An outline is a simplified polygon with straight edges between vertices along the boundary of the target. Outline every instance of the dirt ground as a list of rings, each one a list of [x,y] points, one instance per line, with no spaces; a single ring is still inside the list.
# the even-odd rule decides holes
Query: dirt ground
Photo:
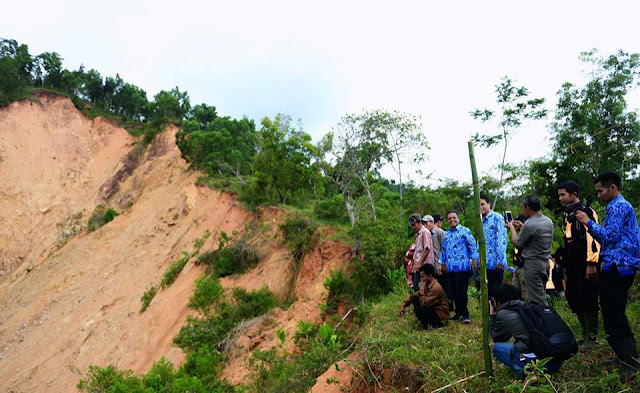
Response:
[[[130,154],[138,142],[126,131],[99,118],[91,120],[79,113],[68,98],[43,96],[33,102],[22,101],[0,110],[0,220],[0,230],[0,392],[73,392],[78,381],[91,365],[112,365],[144,374],[163,355],[178,365],[184,360],[184,353],[171,342],[191,312],[186,307],[195,279],[203,273],[204,267],[188,263],[173,285],[157,294],[146,311],[140,314],[141,297],[149,286],[158,284],[165,269],[185,251],[192,252],[194,240],[209,230],[212,234],[202,250],[214,249],[216,232],[242,232],[246,222],[254,222],[257,217],[245,211],[227,194],[194,185],[199,174],[189,170],[175,144],[175,128],[170,128],[158,136],[137,161],[134,170],[123,170],[123,166],[132,163]],[[268,316],[254,322],[238,335],[229,350],[230,359],[223,376],[235,383],[245,382],[250,376],[248,361],[251,349],[276,347],[275,329],[284,329],[292,338],[298,321],[321,322],[322,314],[318,305],[326,294],[322,284],[330,269],[341,267],[346,246],[333,243],[322,243],[300,262],[294,261],[272,233],[266,232],[260,244],[261,263],[245,275],[222,280],[226,288],[237,286],[252,290],[267,285],[279,298],[295,300],[286,311],[276,309]],[[93,232],[86,231],[88,217],[101,202],[122,213],[105,226]],[[262,212],[262,220],[271,220],[275,232],[282,212],[273,209]]]

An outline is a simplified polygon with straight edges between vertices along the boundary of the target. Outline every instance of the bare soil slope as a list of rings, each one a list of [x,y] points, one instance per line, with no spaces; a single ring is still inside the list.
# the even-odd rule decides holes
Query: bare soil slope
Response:
[[[170,129],[158,136],[140,160],[140,165],[127,177],[122,177],[116,191],[107,202],[123,214],[95,232],[87,233],[81,228],[97,204],[103,202],[104,188],[122,168],[122,162],[136,142],[125,130],[113,126],[100,119],[88,120],[65,98],[44,96],[37,102],[22,101],[0,111],[0,202],[3,207],[0,211],[0,255],[3,281],[0,285],[0,392],[73,392],[79,377],[91,364],[110,365],[145,373],[161,355],[179,363],[183,356],[179,349],[172,347],[172,340],[184,322],[194,279],[202,273],[202,268],[189,263],[172,286],[159,292],[145,313],[140,314],[141,296],[149,285],[158,284],[166,267],[184,251],[192,251],[193,240],[206,232],[241,230],[249,214],[237,207],[229,196],[194,184],[198,174],[188,171],[174,142],[175,129]],[[212,248],[213,235],[203,248]]]

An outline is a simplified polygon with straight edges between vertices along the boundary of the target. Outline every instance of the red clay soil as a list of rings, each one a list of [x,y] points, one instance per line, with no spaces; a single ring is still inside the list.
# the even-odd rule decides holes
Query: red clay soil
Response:
[[[238,207],[228,195],[194,185],[197,173],[189,172],[174,142],[175,128],[158,136],[138,166],[108,202],[121,213],[115,220],[94,232],[78,231],[78,226],[84,225],[96,205],[103,202],[98,196],[99,187],[118,172],[121,160],[133,147],[136,141],[125,131],[99,119],[87,120],[67,98],[43,97],[39,103],[20,102],[0,111],[0,202],[3,207],[0,211],[0,256],[4,281],[0,287],[0,392],[73,392],[80,377],[93,364],[104,366],[111,364],[140,373],[147,372],[153,362],[164,356],[178,363],[184,359],[181,350],[172,346],[172,340],[183,324],[189,311],[186,307],[195,280],[204,270],[189,263],[172,286],[158,293],[145,313],[140,314],[141,296],[150,285],[159,283],[165,269],[184,251],[191,251],[194,238],[201,237],[207,228],[210,232],[241,230],[249,214]],[[203,249],[212,248],[214,235],[210,237]]]
[[[215,248],[216,232],[241,232],[249,219],[255,226],[255,217],[240,208],[229,195],[195,185],[198,174],[189,170],[175,144],[175,127],[170,128],[156,137],[144,154],[132,161],[131,153],[137,142],[127,131],[100,119],[90,120],[79,113],[69,99],[42,94],[35,102],[18,102],[0,111],[0,221],[6,225],[0,226],[0,392],[73,392],[78,381],[91,365],[112,365],[141,374],[149,370],[152,364],[164,356],[178,365],[184,361],[184,353],[171,342],[191,312],[186,307],[195,279],[203,273],[205,267],[188,263],[173,285],[157,294],[146,311],[140,314],[141,298],[148,287],[159,283],[166,268],[185,251],[192,252],[194,240],[209,230],[212,234],[203,247],[203,251]],[[281,209],[268,208],[261,212],[262,233],[256,244],[262,260],[245,275],[221,280],[226,288],[241,287],[251,290],[267,285],[280,299],[296,300],[286,311],[276,309],[269,315],[246,323],[228,347],[229,362],[222,376],[234,383],[247,382],[252,374],[248,362],[254,349],[268,349],[278,345],[275,329],[284,329],[287,334],[286,349],[294,351],[292,340],[299,320],[320,323],[323,317],[319,304],[327,293],[322,284],[329,271],[345,264],[342,255],[349,247],[335,243],[321,243],[300,262],[295,261],[278,241],[278,225],[285,215]],[[113,221],[93,232],[86,232],[87,219],[101,202],[121,212]]]

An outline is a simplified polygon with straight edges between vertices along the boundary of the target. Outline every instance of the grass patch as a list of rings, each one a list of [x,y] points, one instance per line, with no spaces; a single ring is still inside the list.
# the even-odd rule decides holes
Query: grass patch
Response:
[[[96,230],[113,220],[113,219],[120,214],[112,208],[108,208],[103,204],[98,204],[95,209],[88,221],[88,227],[89,233]]]
[[[405,285],[397,285],[392,291],[371,308],[369,324],[359,333],[360,369],[358,384],[370,388],[378,384],[377,379],[383,386],[385,390],[432,391],[453,382],[483,371],[482,332],[479,304],[475,297],[469,296],[469,305],[472,321],[469,325],[453,322],[438,330],[423,330],[412,312],[408,312],[402,319],[398,315],[401,302],[409,295]],[[578,354],[566,362],[558,373],[554,374],[551,382],[539,386],[537,391],[582,392],[601,392],[618,391],[626,388],[618,382],[617,367],[607,368],[600,366],[602,359],[612,354],[601,331],[601,344],[591,352]],[[446,392],[483,391],[522,391],[522,384],[511,370],[493,359],[494,380],[478,377],[451,387]],[[580,330],[577,318],[570,311],[564,300],[557,300],[555,304],[557,311],[575,332]],[[627,310],[633,328],[637,327],[640,315],[634,309],[640,308],[635,303]]]
[[[157,293],[158,288],[154,286],[150,286],[144,293],[141,299],[142,305],[140,311],[140,313],[142,313],[146,310]]]

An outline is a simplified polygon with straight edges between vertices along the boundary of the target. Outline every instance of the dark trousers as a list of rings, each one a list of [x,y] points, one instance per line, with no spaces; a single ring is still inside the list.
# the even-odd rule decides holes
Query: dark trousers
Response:
[[[441,321],[436,312],[432,308],[424,306],[420,306],[418,299],[414,297],[413,304],[414,312],[417,318],[425,329],[432,328],[437,328],[443,326]]]
[[[491,299],[493,296],[493,290],[499,285],[503,284],[504,274],[504,270],[490,269],[492,270],[487,270],[487,285],[488,299]]]
[[[443,275],[438,275],[437,278],[438,283],[440,284],[444,291],[449,301],[449,310],[453,310],[454,308],[453,299],[453,295],[451,292],[451,288],[449,284],[448,274],[446,273],[441,274]]]
[[[459,316],[465,318],[469,318],[469,312],[467,307],[468,303],[468,296],[467,294],[471,272],[467,271],[468,272],[462,272],[448,273],[448,281],[455,305],[455,316]]]
[[[419,282],[421,281],[421,277],[419,272],[412,272],[412,286],[414,291],[418,291],[419,289]]]
[[[600,292],[600,301],[605,331],[607,335],[607,340],[619,359],[625,364],[638,369],[640,365],[637,360],[638,356],[634,335],[631,329],[625,312],[628,292],[635,278],[635,274],[627,276],[620,276],[615,265],[608,271],[601,271],[598,281],[598,288]]]

